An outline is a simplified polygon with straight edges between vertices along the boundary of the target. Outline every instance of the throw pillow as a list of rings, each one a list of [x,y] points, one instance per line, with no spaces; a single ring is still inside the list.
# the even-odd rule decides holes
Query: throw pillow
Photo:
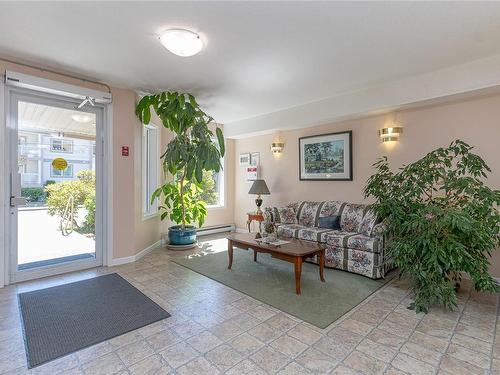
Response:
[[[372,236],[373,229],[378,220],[377,215],[373,210],[368,210],[365,214],[362,221],[361,222],[358,231],[360,233],[367,236]]]
[[[292,208],[288,207],[274,207],[273,212],[274,223],[289,224],[296,224],[297,222],[296,214],[295,212]]]
[[[264,221],[267,222],[273,222],[273,209],[270,207],[265,207],[264,211],[263,212]]]
[[[340,216],[338,215],[334,215],[332,216],[320,217],[319,220],[319,227],[321,228],[337,230],[340,230]]]

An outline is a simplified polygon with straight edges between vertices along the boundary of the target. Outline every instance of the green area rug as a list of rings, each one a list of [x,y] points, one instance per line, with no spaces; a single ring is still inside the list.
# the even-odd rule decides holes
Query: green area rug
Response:
[[[343,315],[348,312],[390,280],[391,276],[378,280],[373,280],[366,277],[339,270],[325,269],[325,282],[320,282],[318,266],[306,262],[303,266],[301,284],[301,295],[295,295],[294,265],[290,263],[271,258],[270,254],[258,254],[258,262],[253,262],[253,252],[235,248],[232,270],[227,269],[228,261],[227,252],[222,252],[183,258],[172,259],[172,261],[248,295],[258,300],[301,319],[320,328],[325,328]]]

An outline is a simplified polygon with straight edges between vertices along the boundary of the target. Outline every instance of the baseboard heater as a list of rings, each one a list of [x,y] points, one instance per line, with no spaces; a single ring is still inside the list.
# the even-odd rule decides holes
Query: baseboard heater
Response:
[[[212,234],[228,232],[232,232],[236,229],[234,224],[230,224],[226,225],[214,226],[197,229],[197,235],[202,236]]]

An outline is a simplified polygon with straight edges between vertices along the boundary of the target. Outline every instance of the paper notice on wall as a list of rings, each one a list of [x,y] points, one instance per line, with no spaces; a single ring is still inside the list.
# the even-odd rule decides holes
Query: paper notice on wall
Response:
[[[252,181],[258,179],[258,167],[256,166],[250,166],[246,168],[247,180],[248,181]]]

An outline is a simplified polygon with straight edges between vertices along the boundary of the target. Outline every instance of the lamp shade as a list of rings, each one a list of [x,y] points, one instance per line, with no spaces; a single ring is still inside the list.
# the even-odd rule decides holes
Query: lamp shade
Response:
[[[253,183],[249,191],[249,194],[260,195],[270,195],[270,192],[264,180],[262,179],[258,179],[253,182]]]

